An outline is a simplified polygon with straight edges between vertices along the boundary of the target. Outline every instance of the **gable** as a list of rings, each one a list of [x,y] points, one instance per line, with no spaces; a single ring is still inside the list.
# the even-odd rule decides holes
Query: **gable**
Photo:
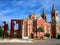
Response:
[[[41,27],[39,26],[44,26],[45,21],[44,20],[41,16],[37,21],[37,28]]]

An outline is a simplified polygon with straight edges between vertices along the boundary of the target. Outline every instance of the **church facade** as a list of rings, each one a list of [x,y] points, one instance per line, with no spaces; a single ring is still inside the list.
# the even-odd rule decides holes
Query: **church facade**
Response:
[[[16,19],[11,20],[11,25],[10,38],[13,38],[14,36],[14,31],[15,33],[16,32],[17,35],[20,39],[20,37],[23,38],[44,38],[46,33],[49,33],[50,35],[50,37],[55,38],[59,35],[57,34],[60,34],[60,25],[58,21],[58,11],[56,10],[54,5],[53,5],[51,13],[51,22],[48,22],[47,20],[47,16],[44,10],[44,8],[41,15],[41,17],[37,18],[39,17],[35,14],[33,14],[29,15],[29,17],[25,19],[21,20],[14,20]],[[14,30],[13,26],[14,27],[13,23],[15,21],[17,25],[18,23],[18,29],[15,31]],[[41,26],[43,30],[44,31],[40,32],[38,30]]]

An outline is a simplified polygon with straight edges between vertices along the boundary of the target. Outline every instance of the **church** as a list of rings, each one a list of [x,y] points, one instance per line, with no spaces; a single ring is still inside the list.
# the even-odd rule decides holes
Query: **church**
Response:
[[[58,19],[58,12],[55,7],[55,5],[52,6],[51,15],[51,22],[48,22],[47,17],[47,16],[44,9],[42,11],[41,17],[38,18],[38,15],[34,14],[30,14],[28,18],[21,20],[12,19],[11,22],[10,35],[9,34],[10,38],[14,38],[14,34],[16,34],[18,38],[44,38],[46,33],[49,33],[51,38],[55,38],[58,37],[59,33],[60,35],[60,25]],[[13,25],[14,21],[17,25],[18,23],[18,29],[15,30],[14,27],[14,23]],[[40,32],[38,30],[40,27],[44,30]]]

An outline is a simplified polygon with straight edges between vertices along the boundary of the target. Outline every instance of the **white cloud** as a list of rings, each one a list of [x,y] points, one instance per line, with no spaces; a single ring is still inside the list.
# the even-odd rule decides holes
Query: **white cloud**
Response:
[[[20,15],[26,15],[25,13],[30,12],[32,13],[34,11],[36,13],[41,14],[43,8],[45,8],[45,10],[50,11],[51,11],[51,10],[53,3],[57,3],[55,4],[59,6],[60,5],[60,1],[58,0],[59,1],[55,0],[30,0],[24,1],[26,0],[22,1],[23,0],[19,1],[15,0],[10,2],[13,4],[11,5],[16,6],[12,8],[19,9],[20,10],[18,7],[24,8],[22,9],[21,10]],[[0,11],[0,15],[4,15],[8,13],[13,12],[13,10],[7,9],[5,10]],[[7,17],[4,17],[4,21],[5,20],[9,21],[12,17],[13,19],[13,16],[9,17],[5,16]],[[39,8],[35,10],[36,9],[32,10],[34,9],[31,9],[36,7],[39,6],[40,4],[40,8]],[[48,15],[50,14],[46,14]],[[15,15],[14,17],[16,17]],[[23,10],[23,11],[22,12],[22,10]],[[16,12],[17,12],[17,11],[16,10]],[[22,16],[22,17],[23,17],[24,16]],[[48,17],[49,17],[50,16],[48,16]],[[0,18],[0,20],[1,20],[1,19]],[[2,19],[2,20],[3,20],[3,19]]]
[[[0,20],[3,21],[10,21],[10,17],[2,16],[0,16]]]
[[[8,9],[0,11],[0,16],[3,15],[7,14],[8,13],[13,11],[11,9]]]

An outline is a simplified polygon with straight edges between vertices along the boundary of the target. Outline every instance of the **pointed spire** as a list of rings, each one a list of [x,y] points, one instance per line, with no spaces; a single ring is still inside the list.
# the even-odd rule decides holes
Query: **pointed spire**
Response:
[[[43,7],[42,14],[42,15],[46,14],[45,11],[45,9]]]
[[[23,15],[23,19],[24,21],[24,17]]]
[[[55,4],[53,4],[52,8],[52,12],[54,10],[56,10]]]
[[[42,17],[46,22],[47,20],[47,18],[46,13],[43,7],[41,18]]]

